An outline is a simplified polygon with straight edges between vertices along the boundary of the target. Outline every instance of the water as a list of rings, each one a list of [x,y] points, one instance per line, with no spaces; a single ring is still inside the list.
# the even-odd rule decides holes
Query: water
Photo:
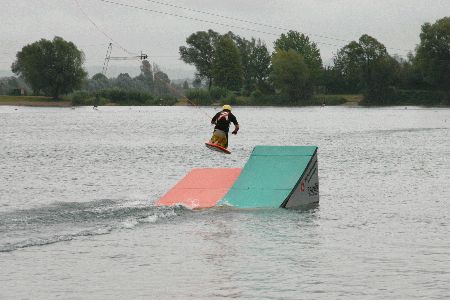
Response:
[[[211,132],[207,115],[211,116],[217,111],[212,108],[168,107],[100,107],[98,111],[91,108],[33,108],[2,106],[0,110],[0,299],[47,298],[92,299],[229,299],[450,299],[450,110],[412,107],[386,108],[317,107],[307,108],[235,108],[234,112],[241,124],[240,134],[231,137],[232,154],[228,156],[208,150],[203,144]],[[228,208],[193,211],[182,208],[162,208],[151,205],[193,167],[243,167],[254,145],[317,145],[319,149],[320,204],[308,210],[298,211],[282,209],[237,210]]]

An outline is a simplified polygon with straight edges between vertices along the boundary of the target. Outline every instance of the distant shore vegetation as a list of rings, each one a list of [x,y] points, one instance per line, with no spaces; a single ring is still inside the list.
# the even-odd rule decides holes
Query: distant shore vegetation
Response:
[[[237,105],[270,105],[291,106],[314,105],[338,105],[349,102],[364,105],[426,105],[431,106],[450,105],[450,17],[445,17],[432,24],[426,23],[422,25],[419,45],[404,58],[389,54],[388,49],[374,37],[366,34],[336,50],[332,66],[324,66],[317,44],[306,35],[292,30],[282,34],[274,43],[274,51],[270,53],[264,41],[255,38],[247,39],[230,32],[223,34],[211,30],[195,32],[186,38],[186,44],[179,47],[180,59],[196,68],[195,78],[175,83],[155,64],[142,60],[139,76],[132,77],[127,73],[123,73],[114,78],[109,78],[100,72],[89,78],[83,68],[85,54],[73,44],[57,36],[52,41],[43,39],[23,47],[12,64],[12,70],[17,76],[0,78],[0,95],[21,96],[28,95],[52,97],[54,101],[71,101],[72,105],[173,105],[177,104],[196,105],[208,105],[225,103]]]

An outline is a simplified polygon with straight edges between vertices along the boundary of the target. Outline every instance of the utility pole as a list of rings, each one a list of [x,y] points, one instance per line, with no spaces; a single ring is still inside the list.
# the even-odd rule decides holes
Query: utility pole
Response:
[[[102,70],[102,74],[106,76],[106,71],[107,71],[110,58],[110,57],[112,50],[112,43],[109,43],[105,59]]]
[[[109,43],[102,70],[102,74],[106,76],[106,73],[109,65],[109,61],[112,60],[137,60],[135,59],[143,60],[148,58],[148,55],[144,53],[141,50],[141,54],[137,56],[125,57],[113,57],[111,56],[112,48],[112,43]]]

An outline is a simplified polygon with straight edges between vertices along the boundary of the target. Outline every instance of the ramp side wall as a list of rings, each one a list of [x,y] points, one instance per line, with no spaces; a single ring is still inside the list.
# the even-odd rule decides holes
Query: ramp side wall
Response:
[[[310,204],[319,202],[319,190],[318,169],[318,165],[317,150],[310,160],[306,168],[299,181],[295,187],[292,192],[281,206],[287,208],[296,208],[304,206]]]

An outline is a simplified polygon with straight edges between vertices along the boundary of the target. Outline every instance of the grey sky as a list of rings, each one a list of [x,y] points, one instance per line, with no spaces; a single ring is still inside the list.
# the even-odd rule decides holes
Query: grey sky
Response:
[[[329,62],[336,50],[365,33],[375,37],[387,47],[390,53],[404,55],[418,43],[421,24],[428,22],[433,23],[438,19],[450,15],[450,0],[267,0],[226,0],[220,1],[202,0],[105,0],[111,2],[140,7],[148,10],[142,10],[96,0],[78,0],[79,4],[92,21],[96,23],[100,31],[91,23],[78,7],[76,0],[1,0],[0,19],[0,70],[9,70],[16,53],[25,45],[43,38],[51,39],[56,35],[74,42],[86,55],[86,66],[91,73],[102,65],[109,40],[101,31],[112,38],[116,42],[131,52],[138,53],[142,51],[150,55],[150,61],[158,64],[173,79],[193,73],[194,69],[179,60],[178,47],[184,45],[186,37],[197,31],[211,29],[223,33],[230,31],[247,38],[260,38],[272,49],[273,42],[282,33],[290,29],[306,33],[318,44],[324,62]],[[121,62],[111,61],[111,74],[122,70],[131,73],[138,72],[140,63],[136,61]],[[112,56],[131,56],[114,45]],[[194,18],[221,24],[208,23],[185,18]],[[262,26],[244,22],[238,20],[263,24],[268,26]],[[226,16],[235,20],[212,15]],[[210,13],[202,14],[193,10]]]

